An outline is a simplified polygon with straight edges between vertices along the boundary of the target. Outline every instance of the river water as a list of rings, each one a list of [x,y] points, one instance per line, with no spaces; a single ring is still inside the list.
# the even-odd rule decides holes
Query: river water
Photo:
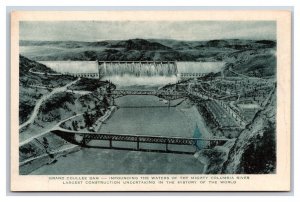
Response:
[[[164,153],[144,152],[117,150],[90,148],[84,148],[79,151],[60,158],[55,164],[43,166],[30,174],[120,174],[200,174],[203,170],[203,166],[193,155]],[[174,107],[168,108],[166,104],[158,98],[154,96],[124,96],[115,101],[120,107],[102,127],[99,131],[104,132],[138,134],[171,136],[192,137],[195,124],[181,111],[179,107]],[[171,105],[176,104],[182,100],[171,101]]]
[[[173,136],[184,137],[192,137],[194,128],[189,123],[183,112],[181,112],[178,108],[174,107],[168,107],[168,103],[159,100],[159,98],[154,96],[125,96],[117,99],[116,104],[120,107],[106,123],[102,127],[99,132],[108,133],[142,134],[147,135]],[[180,100],[171,101],[170,106],[175,105],[183,100],[179,99]]]

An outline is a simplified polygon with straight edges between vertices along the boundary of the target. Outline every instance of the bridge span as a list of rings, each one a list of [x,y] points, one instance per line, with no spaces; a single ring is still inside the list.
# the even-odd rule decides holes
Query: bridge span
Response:
[[[177,99],[181,98],[186,97],[186,93],[184,92],[174,92],[168,91],[144,90],[134,90],[122,89],[118,89],[120,90],[115,90],[112,92],[107,94],[112,96],[115,98],[116,98],[128,95],[151,95],[159,97],[168,97],[168,99]]]
[[[223,138],[213,138],[209,139],[201,138],[176,137],[158,136],[141,135],[123,134],[99,133],[91,132],[73,131],[61,128],[58,128],[52,131],[53,133],[74,144],[79,145],[83,147],[98,147],[96,146],[88,146],[89,141],[94,140],[105,141],[109,144],[98,148],[113,149],[117,149],[139,151],[152,152],[167,153],[190,154],[194,154],[197,150],[202,149],[208,149],[216,146],[225,144],[229,139]],[[163,145],[163,148],[153,149],[145,147],[145,143],[153,145]],[[116,144],[121,142],[134,143],[135,147],[130,147],[126,144],[121,147]],[[170,148],[170,145],[177,145],[180,147],[174,147]],[[195,146],[200,144],[201,148]],[[189,146],[184,148],[179,146]]]

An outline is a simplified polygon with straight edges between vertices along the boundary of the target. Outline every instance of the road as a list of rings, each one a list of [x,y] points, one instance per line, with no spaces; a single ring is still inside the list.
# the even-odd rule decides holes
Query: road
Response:
[[[60,125],[65,122],[78,116],[82,115],[82,112],[81,114],[77,114],[73,116],[67,118],[63,120],[62,120],[52,127],[50,129],[46,130],[39,134],[33,136],[29,138],[23,138],[21,142],[18,144],[21,146],[26,144],[37,138],[41,137],[50,132],[56,129],[60,128]]]
[[[81,79],[79,78],[76,80],[71,82],[66,85],[61,87],[55,88],[48,94],[43,95],[37,102],[31,115],[29,119],[25,122],[19,126],[19,130],[21,130],[28,125],[32,123],[37,115],[42,104],[44,102],[48,99],[53,95],[57,93],[63,92],[67,91],[67,88],[72,85],[79,81]]]
[[[46,153],[42,155],[34,157],[27,159],[24,161],[20,162],[20,166],[24,165],[38,159],[40,159],[44,157],[49,157],[49,154],[55,154],[53,155],[66,151],[68,151],[77,147],[79,146],[77,145],[66,145],[62,146],[62,148],[56,149],[53,150],[48,153]],[[50,162],[50,159],[49,160]]]
[[[257,77],[250,76],[239,73],[235,72],[237,71],[232,70],[232,68],[229,68],[229,70],[230,72],[239,76],[242,77],[249,79],[265,80],[269,80],[268,79]]]
[[[92,93],[92,91],[75,90],[71,90],[69,89],[64,92],[68,92],[76,94],[84,95]],[[49,86],[37,85],[28,85],[33,88],[47,89],[52,90],[56,88],[54,88]]]

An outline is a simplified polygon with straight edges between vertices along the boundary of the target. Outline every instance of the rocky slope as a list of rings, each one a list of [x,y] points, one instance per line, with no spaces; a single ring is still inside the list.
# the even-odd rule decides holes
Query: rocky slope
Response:
[[[222,146],[217,146],[211,149],[205,149],[198,152],[194,155],[199,161],[205,165],[204,169],[204,173],[209,174],[267,174],[276,172],[276,133],[275,128],[276,112],[274,106],[276,106],[276,96],[273,94],[266,108],[258,112],[253,120],[240,134],[237,139],[232,139]]]
[[[239,136],[230,151],[228,160],[224,164],[222,169],[222,173],[241,174],[247,173],[248,175],[253,173],[257,174],[276,173],[276,123],[276,95],[273,94],[269,102],[265,108],[257,113],[254,119]]]

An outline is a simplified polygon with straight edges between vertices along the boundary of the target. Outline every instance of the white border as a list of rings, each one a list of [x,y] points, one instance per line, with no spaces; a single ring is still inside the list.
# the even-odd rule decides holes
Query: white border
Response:
[[[19,21],[38,21],[85,20],[116,20],[121,21],[132,20],[136,21],[147,20],[153,20],[157,21],[168,20],[184,21],[189,20],[276,20],[277,24],[277,108],[277,165],[276,174],[264,175],[249,175],[249,179],[245,181],[239,181],[235,184],[200,184],[196,186],[192,185],[173,185],[167,184],[156,186],[158,185],[141,184],[137,186],[132,184],[121,185],[96,185],[86,184],[83,186],[64,184],[58,181],[48,180],[48,176],[20,176],[18,169],[19,157],[18,146],[18,107],[19,85],[12,85],[11,88],[11,147],[11,160],[12,164],[11,171],[11,189],[15,191],[117,191],[288,191],[290,186],[290,104],[291,38],[291,26],[290,22],[291,18],[290,12],[286,10],[254,10],[250,11],[240,10],[231,11],[225,10],[215,11],[211,10],[201,11],[180,11],[175,11],[75,11],[71,12],[49,11],[21,11],[12,12],[11,18],[11,83],[17,84],[19,80],[18,76],[19,68]],[[170,177],[180,177],[180,175],[166,175]],[[107,177],[113,176],[111,175],[104,175]]]
[[[215,1],[211,0],[202,2],[184,0],[179,3],[175,0],[168,4],[174,6],[199,6],[200,4],[203,6],[212,6],[216,5],[221,6],[295,6],[294,11],[295,9],[294,19],[296,23],[294,25],[294,44],[299,44],[299,27],[300,11],[299,1],[295,0],[266,1],[256,0],[248,1],[232,0],[222,1],[224,0]],[[6,38],[6,18],[6,6],[50,6],[48,5],[57,6],[100,6],[99,1],[95,1],[85,0],[86,1],[76,0],[71,2],[68,0],[63,1],[63,0],[42,1],[30,0],[32,1],[24,0],[21,1],[15,0],[13,1],[0,1],[0,14],[1,20],[0,25],[1,33],[0,31],[1,46],[3,51],[8,38]],[[280,201],[284,200],[289,201],[299,201],[299,181],[295,180],[295,193],[296,197],[259,197],[261,198],[224,197],[217,199],[224,201],[241,201],[264,200]],[[5,179],[7,175],[4,163],[2,162],[0,169],[0,187],[0,201],[10,201],[21,200],[25,202],[28,201],[40,201],[41,197],[11,198],[5,197],[6,193],[6,183]],[[6,142],[6,138],[4,134],[6,133],[6,120],[7,116],[5,116],[6,104],[6,99],[0,99],[1,104],[0,109],[2,113],[0,124],[2,132],[0,138],[1,145],[0,150],[1,159],[6,159],[6,151],[3,142]],[[0,63],[2,70],[0,76],[0,87],[2,93],[6,91],[6,71],[5,67],[8,61],[5,60],[8,58],[5,54],[0,54]],[[294,161],[295,170],[300,170],[299,161],[299,147],[296,147],[294,152],[295,162]],[[118,1],[106,1],[110,3],[101,3],[102,6],[110,4],[110,6],[114,5],[119,6],[125,2],[124,0],[120,0]],[[295,106],[294,109],[295,118],[294,123],[300,123],[299,116],[299,107]],[[136,5],[146,6],[146,3],[142,4],[138,1],[125,1],[128,2],[125,6]],[[152,0],[151,5],[161,6],[166,5],[166,3],[161,3],[161,0]],[[65,197],[65,200],[80,201],[85,200],[80,197]],[[299,91],[294,93],[294,103],[300,103]],[[149,201],[149,199],[144,197],[143,199],[131,197],[128,201],[142,201]],[[299,72],[300,72],[299,68],[294,68],[294,77],[296,78],[300,76]],[[299,57],[294,58],[294,67],[300,66],[299,61]],[[294,134],[299,134],[300,130],[300,126],[296,124],[294,130]],[[300,80],[295,78],[294,83],[294,88],[298,89]],[[185,199],[180,197],[176,197],[169,200],[176,201],[181,201]],[[208,200],[208,197],[201,197],[201,199],[196,199],[193,197],[188,200]],[[242,193],[242,195],[262,195],[258,193]],[[295,46],[295,55],[299,55],[299,47]],[[42,201],[53,201],[53,198],[43,198]],[[294,142],[299,142],[299,136],[295,135],[294,140]],[[217,195],[235,195],[237,194],[221,193]],[[264,195],[278,195],[278,193],[265,193]],[[296,171],[294,178],[299,179],[299,175]],[[200,194],[190,193],[187,195],[198,195]],[[137,2],[140,4],[135,4],[131,2]],[[160,195],[169,195],[167,194],[161,193]],[[117,199],[124,201],[124,198]],[[175,193],[172,193],[172,195],[179,195]],[[157,199],[151,198],[151,201]],[[199,195],[207,195],[203,193]],[[33,195],[29,193],[27,195]],[[228,9],[233,9],[232,7]],[[24,193],[20,195],[25,195]]]

